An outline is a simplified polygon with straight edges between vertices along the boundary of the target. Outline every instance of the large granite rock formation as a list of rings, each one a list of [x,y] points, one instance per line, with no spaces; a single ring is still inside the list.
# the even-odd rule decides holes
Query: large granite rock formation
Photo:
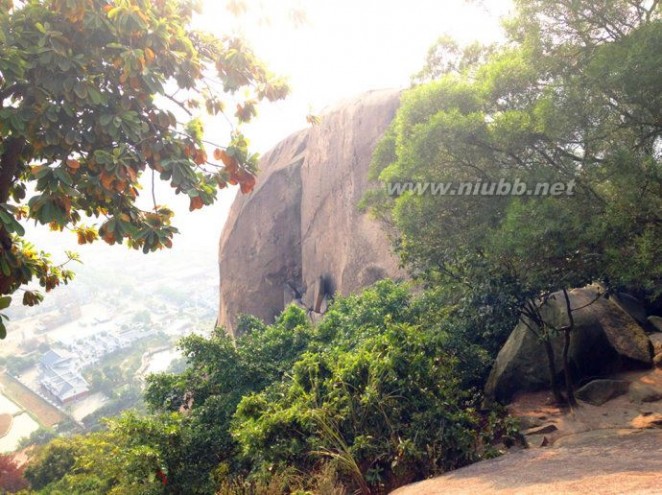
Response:
[[[652,366],[652,344],[642,327],[618,303],[600,294],[601,290],[593,285],[580,289],[574,289],[569,293],[575,324],[571,337],[569,360],[576,385],[581,385],[592,378],[603,377],[632,368],[648,368]],[[516,392],[546,389],[550,385],[548,363],[542,342],[526,324],[520,322],[511,334],[496,359],[486,385],[486,394],[502,401],[509,401]],[[541,311],[544,318],[551,325],[559,329],[567,323],[567,313],[563,296],[560,292],[551,296]],[[555,357],[555,368],[559,374],[558,378],[562,378],[562,336],[558,335],[552,339]]]
[[[220,241],[220,296],[219,323],[232,332],[239,313],[253,314],[270,323],[290,301],[298,299],[315,314],[322,311],[325,300],[334,294],[348,294],[387,276],[403,277],[385,234],[377,222],[356,208],[368,185],[368,170],[374,148],[393,118],[399,104],[399,91],[386,90],[371,92],[337,107],[323,116],[320,124],[289,136],[261,159],[258,185],[252,194],[238,196],[233,205]]]

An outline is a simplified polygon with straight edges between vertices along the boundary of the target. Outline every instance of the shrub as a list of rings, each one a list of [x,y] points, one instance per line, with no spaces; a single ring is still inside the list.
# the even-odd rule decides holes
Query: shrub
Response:
[[[388,489],[468,464],[487,454],[486,443],[491,445],[502,432],[494,428],[495,418],[504,417],[500,412],[492,412],[492,425],[487,432],[488,415],[478,411],[480,396],[462,388],[462,376],[458,373],[457,360],[445,350],[441,339],[433,338],[420,326],[386,321],[381,322],[382,331],[366,338],[353,349],[342,349],[347,340],[341,338],[342,344],[326,351],[306,353],[294,366],[291,378],[287,382],[274,385],[264,392],[244,397],[236,410],[233,434],[240,445],[242,455],[253,463],[256,476],[262,476],[293,467],[304,472],[313,472],[323,460],[331,461],[343,475],[345,483],[364,493]],[[378,328],[376,319],[369,328]]]

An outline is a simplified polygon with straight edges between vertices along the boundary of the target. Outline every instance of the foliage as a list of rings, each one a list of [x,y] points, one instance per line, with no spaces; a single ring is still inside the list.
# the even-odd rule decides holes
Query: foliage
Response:
[[[397,228],[396,250],[415,276],[430,286],[455,286],[458,300],[504,293],[497,310],[509,321],[508,313],[530,320],[545,344],[556,330],[541,319],[539,308],[551,293],[596,281],[658,297],[662,281],[660,270],[662,255],[653,239],[662,236],[660,210],[662,198],[661,128],[658,116],[660,80],[651,76],[660,66],[659,42],[662,38],[662,22],[659,2],[609,2],[517,0],[515,17],[508,22],[509,44],[464,53],[444,40],[432,53],[421,79],[437,76],[435,80],[415,87],[405,94],[394,123],[375,153],[372,174],[384,184],[452,184],[455,194],[418,194],[412,188],[389,195],[387,186],[366,198],[376,214]],[[527,185],[519,194],[499,193],[499,183]],[[547,184],[553,194],[535,194],[538,185]],[[472,194],[460,194],[462,183],[471,185]],[[562,185],[554,194],[554,184]]]
[[[501,437],[505,430],[496,426],[491,435],[483,435],[484,418],[476,406],[481,397],[467,383],[471,382],[460,368],[448,335],[443,329],[444,313],[426,313],[427,304],[413,298],[409,287],[383,280],[359,295],[337,299],[318,327],[308,349],[294,365],[286,380],[274,383],[260,393],[245,396],[238,406],[232,432],[241,447],[241,453],[253,466],[253,476],[259,479],[290,468],[305,472],[313,472],[327,462],[339,473],[345,486],[364,491],[386,489],[470,462],[491,450],[485,447]]]
[[[431,312],[434,297],[413,296],[408,286],[384,280],[358,295],[337,299],[321,323],[313,328],[301,307],[289,306],[271,326],[250,317],[241,317],[246,331],[234,341],[219,328],[209,339],[194,335],[182,339],[180,346],[188,365],[183,373],[148,375],[144,399],[151,413],[143,416],[130,413],[108,422],[106,431],[56,441],[42,448],[30,468],[30,480],[45,493],[188,493],[297,493],[346,493],[357,488],[368,490],[390,488],[497,453],[491,445],[514,434],[502,411],[479,411],[480,395],[473,386],[486,369],[482,358],[460,367],[459,337],[452,340],[444,328],[444,311]],[[66,468],[50,472],[46,467],[54,454],[59,461]],[[470,349],[486,354],[476,344]]]
[[[52,440],[57,437],[57,433],[53,429],[49,428],[39,427],[36,431],[32,432],[29,436],[22,438],[19,443],[19,449],[23,449],[35,445],[44,445]]]
[[[74,467],[77,445],[73,442],[67,439],[61,438],[56,438],[40,450],[27,467],[25,471],[25,477],[29,482],[33,489],[40,490],[49,484],[62,478],[70,470]]]
[[[179,442],[181,442],[179,424],[182,419],[174,415],[161,415],[150,418],[141,418],[129,413],[118,419],[109,422],[107,431],[68,438],[59,438],[42,448],[26,470],[26,476],[34,490],[42,490],[46,493],[164,493],[163,476],[168,476],[168,467],[175,468]],[[175,472],[185,474],[185,470],[178,466]],[[165,465],[163,458],[168,458],[172,464]]]
[[[349,491],[340,483],[336,470],[329,464],[326,464],[314,473],[299,473],[294,470],[275,474],[267,480],[260,480],[240,478],[222,480],[216,495],[279,495],[285,493],[290,493],[294,495],[349,495]]]
[[[426,62],[423,68],[411,78],[414,83],[421,83],[431,81],[437,79],[444,74],[455,73],[459,74],[475,68],[481,65],[495,48],[492,46],[484,46],[477,43],[462,47],[452,38],[446,35],[439,38],[429,49],[426,58]]]
[[[84,417],[81,421],[86,431],[97,431],[104,428],[104,419],[114,417],[126,410],[144,411],[143,398],[139,387],[132,385],[125,385],[117,390],[110,400],[106,402],[98,409]]]
[[[426,327],[434,330],[436,334],[444,336],[444,348],[456,358],[456,366],[464,388],[475,387],[482,390],[493,362],[517,322],[516,308],[519,301],[519,295],[511,281],[497,278],[491,278],[471,288],[451,283],[437,285],[424,292],[416,302],[420,314],[425,316]]]
[[[416,308],[412,304],[412,295],[409,288],[406,284],[396,284],[390,281],[383,281],[375,284],[358,295],[352,295],[337,299],[326,313],[316,332],[315,349],[322,352],[331,346],[335,346],[343,350],[352,350],[362,341],[371,336],[383,333],[384,321],[403,322],[412,322],[416,320],[418,314]]]
[[[26,480],[23,476],[24,466],[18,466],[16,462],[11,455],[0,454],[0,491],[3,493],[15,493],[27,488],[28,484]]]
[[[248,142],[234,124],[245,122],[255,115],[258,101],[281,99],[288,91],[283,82],[273,78],[239,38],[219,38],[190,28],[195,3],[188,0],[30,0],[13,5],[11,0],[4,0],[0,9],[0,270],[0,296],[9,295],[35,278],[47,292],[72,277],[73,273],[27,242],[20,219],[28,218],[57,230],[71,229],[82,245],[100,238],[109,244],[124,243],[145,253],[170,246],[177,230],[171,223],[173,211],[157,203],[152,183],[153,209],[143,210],[136,203],[146,174],[170,183],[175,192],[188,195],[191,211],[214,202],[218,188],[238,183],[244,193],[254,188],[256,156],[248,152]],[[232,126],[229,144],[207,149],[202,116],[224,116]],[[32,306],[42,299],[41,293],[30,290],[23,294],[23,304]],[[10,302],[8,296],[0,299],[2,310]],[[69,262],[77,257],[68,253]]]
[[[234,433],[245,455],[264,473],[293,466],[305,472],[310,471],[324,458],[332,459],[348,483],[369,494],[372,490],[391,489],[405,483],[464,465],[480,458],[481,417],[476,408],[475,398],[460,386],[460,380],[454,369],[455,361],[418,326],[386,323],[386,330],[380,335],[368,337],[351,352],[333,349],[325,353],[306,354],[294,367],[291,381],[285,385],[278,384],[263,393],[245,397],[237,409]]]
[[[33,366],[39,362],[39,355],[36,353],[32,353],[32,354],[20,356],[16,355],[11,355],[6,357],[5,362],[5,366],[8,373],[14,376],[18,376],[27,369]]]
[[[586,2],[542,2],[523,0],[518,2],[518,16],[510,23],[512,44],[492,54],[479,68],[458,73],[446,70],[439,79],[409,91],[391,130],[375,156],[373,174],[384,181],[497,181],[502,178],[527,182],[576,182],[576,194],[544,197],[488,194],[457,197],[404,194],[378,205],[401,230],[398,247],[404,260],[429,279],[432,271],[461,279],[476,277],[470,270],[476,259],[486,259],[490,269],[498,263],[533,293],[575,285],[605,275],[633,283],[622,254],[648,250],[648,254],[634,258],[650,270],[642,279],[652,287],[658,275],[654,252],[642,247],[659,221],[659,167],[658,150],[660,129],[651,112],[655,108],[658,80],[647,77],[659,63],[659,53],[653,48],[662,32],[657,5],[644,7],[644,3],[608,2],[591,9]],[[633,19],[634,26],[622,20]]]

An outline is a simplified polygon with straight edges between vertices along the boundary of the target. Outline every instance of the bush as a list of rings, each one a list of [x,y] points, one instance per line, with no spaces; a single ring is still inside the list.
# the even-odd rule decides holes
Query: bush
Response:
[[[381,282],[361,295],[338,300],[321,325],[308,350],[295,364],[287,380],[273,384],[262,392],[245,396],[238,406],[232,431],[245,460],[252,465],[254,478],[268,479],[271,474],[294,468],[303,472],[314,472],[321,463],[329,461],[341,472],[346,484],[365,493],[377,490],[388,490],[409,482],[453,469],[494,453],[490,446],[512,430],[504,420],[503,411],[479,411],[480,395],[464,385],[469,381],[451,343],[458,344],[439,329],[440,322],[420,310],[426,306],[413,301],[407,288],[389,282]]]
[[[18,465],[11,455],[0,454],[0,493],[15,493],[27,488],[28,483],[23,476],[24,467]]]
[[[69,440],[56,439],[37,457],[29,475],[52,493],[215,493],[313,493],[338,495],[358,490],[364,493],[386,490],[496,454],[493,444],[514,433],[502,410],[480,410],[481,396],[477,391],[490,353],[479,345],[479,337],[468,341],[470,325],[461,328],[458,309],[434,291],[414,297],[408,285],[383,280],[358,295],[337,299],[319,326],[313,328],[303,310],[295,306],[288,306],[272,326],[251,317],[242,317],[243,333],[234,340],[218,328],[209,339],[194,334],[179,342],[188,366],[183,373],[149,375],[144,398],[150,411],[148,415],[127,414],[108,423],[108,430]],[[159,481],[161,474],[167,478],[166,486]],[[53,458],[54,473],[47,467]]]
[[[23,449],[29,446],[34,445],[38,446],[46,444],[53,439],[57,437],[57,433],[53,429],[41,427],[39,427],[36,431],[32,432],[28,437],[23,437],[19,442],[19,449]]]

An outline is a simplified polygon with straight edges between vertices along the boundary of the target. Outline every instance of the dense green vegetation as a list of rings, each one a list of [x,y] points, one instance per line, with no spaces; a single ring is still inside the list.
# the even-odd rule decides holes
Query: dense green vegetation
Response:
[[[294,306],[287,308],[275,324],[268,326],[249,316],[240,323],[244,334],[233,342],[221,329],[208,339],[193,335],[180,343],[189,363],[184,373],[151,375],[144,397],[152,414],[141,417],[132,412],[108,421],[108,430],[88,435],[55,440],[41,450],[26,471],[26,477],[39,493],[213,493],[222,485],[245,489],[279,481],[283,490],[316,489],[313,473],[324,473],[323,482],[331,477],[348,489],[359,489],[364,493],[386,489],[497,454],[499,442],[514,443],[517,430],[499,408],[481,409],[481,396],[473,385],[485,372],[489,360],[460,364],[458,336],[430,323],[429,297],[412,297],[408,287],[385,281],[359,295],[337,301],[319,326],[313,327],[302,310]]]
[[[542,317],[540,306],[552,293],[600,281],[610,290],[625,289],[659,305],[662,285],[660,238],[662,234],[662,170],[660,162],[662,127],[659,117],[661,87],[657,77],[661,64],[662,25],[658,2],[609,1],[594,2],[519,0],[517,16],[507,24],[510,43],[502,48],[470,48],[463,51],[443,39],[419,78],[435,74],[436,80],[421,84],[405,94],[397,117],[374,157],[373,176],[388,186],[410,183],[447,183],[457,188],[454,194],[418,194],[413,190],[389,195],[388,187],[374,193],[367,201],[378,215],[398,228],[397,251],[419,279],[432,286],[454,284],[460,289],[456,294],[497,292],[503,295],[501,302],[532,324],[552,354],[549,337],[556,332],[572,332],[572,317],[564,328],[553,328]],[[523,185],[516,194],[507,194],[505,185],[519,183]],[[548,186],[553,194],[536,194],[537,187]],[[460,194],[461,183],[470,184],[470,194]],[[552,383],[558,400],[563,399]]]
[[[36,352],[26,355],[14,355],[0,358],[0,366],[4,366],[8,373],[14,376],[18,376],[27,369],[38,363],[40,358],[40,354]]]

